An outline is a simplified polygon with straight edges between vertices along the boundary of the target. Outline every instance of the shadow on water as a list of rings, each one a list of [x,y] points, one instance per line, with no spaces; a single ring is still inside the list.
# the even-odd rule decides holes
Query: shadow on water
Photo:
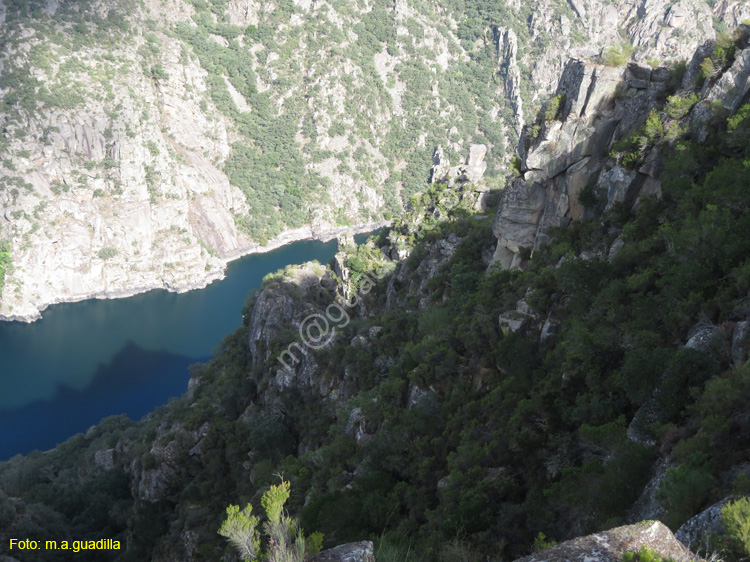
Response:
[[[77,433],[85,431],[103,418],[111,415],[126,414],[132,419],[137,420],[164,402],[166,396],[180,396],[186,389],[189,378],[188,367],[194,363],[208,361],[210,357],[195,358],[161,351],[148,351],[129,341],[112,359],[108,364],[99,366],[91,384],[84,391],[62,386],[51,400],[36,401],[23,407],[0,412],[0,427],[4,428],[0,436],[0,461],[18,453],[25,454],[35,449],[49,449]]]
[[[189,364],[209,360],[211,351],[224,337],[240,327],[242,309],[249,292],[260,287],[264,276],[286,266],[316,259],[325,264],[333,258],[337,250],[336,241],[322,242],[306,239],[264,254],[252,254],[229,264],[225,279],[201,290],[180,294],[157,290],[122,299],[88,301],[55,305],[43,312],[43,319],[32,324],[0,323],[0,460],[36,449],[48,449],[97,423],[105,417],[124,413],[136,420],[173,397],[185,393]],[[376,231],[355,236],[355,242],[362,243]]]

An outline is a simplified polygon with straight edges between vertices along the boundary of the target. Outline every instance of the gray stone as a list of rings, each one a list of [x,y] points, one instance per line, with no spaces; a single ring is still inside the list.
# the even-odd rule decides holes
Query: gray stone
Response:
[[[309,558],[309,562],[374,562],[374,549],[372,541],[364,541],[360,542],[344,544],[322,552]]]
[[[608,261],[612,261],[617,255],[625,245],[625,242],[622,236],[618,236],[613,242],[610,247],[608,254]]]
[[[732,113],[737,111],[742,103],[746,103],[750,89],[750,48],[746,48],[737,54],[732,66],[725,72],[721,76],[710,88],[706,93],[705,99],[713,103],[718,103]]]
[[[482,144],[472,144],[470,147],[470,151],[467,160],[467,165],[465,173],[466,178],[470,183],[475,183],[482,179],[487,166],[484,160],[488,148]]]
[[[532,319],[532,317],[526,314],[524,314],[516,310],[501,313],[499,316],[499,327],[503,333],[509,332],[513,332],[513,333],[525,330]]]
[[[100,468],[106,471],[110,470],[114,468],[115,462],[115,451],[112,447],[111,449],[101,450],[96,452],[94,458],[95,465]]]
[[[629,511],[626,522],[633,523],[644,520],[661,520],[667,512],[657,496],[662,484],[666,476],[667,471],[671,466],[671,462],[667,459],[659,459],[652,468],[652,477],[646,485],[638,498]]]
[[[623,554],[627,552],[637,552],[645,546],[665,557],[671,557],[677,562],[696,562],[702,560],[682,545],[665,525],[658,521],[645,521],[636,524],[620,527],[607,531],[573,539],[526,557],[517,560],[517,562],[621,562]]]
[[[689,339],[685,345],[685,349],[691,349],[704,352],[711,352],[713,337],[716,332],[716,328],[712,326],[697,329]]]
[[[550,318],[547,318],[544,323],[540,335],[540,342],[544,343],[548,340],[550,336],[559,332],[560,330],[560,322]]]
[[[713,532],[722,533],[724,532],[721,516],[721,510],[732,497],[727,497],[711,506],[693,517],[683,524],[675,533],[675,537],[689,549],[695,542],[700,543],[709,534]]]

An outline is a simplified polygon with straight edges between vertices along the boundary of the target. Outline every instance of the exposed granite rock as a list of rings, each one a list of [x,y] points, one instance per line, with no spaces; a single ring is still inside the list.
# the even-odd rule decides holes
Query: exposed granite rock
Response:
[[[750,48],[746,48],[737,54],[733,63],[729,69],[721,75],[721,76],[705,93],[704,99],[712,103],[716,102],[732,113],[736,112],[750,97]]]
[[[696,562],[701,560],[698,556],[692,553],[680,543],[666,526],[657,521],[644,521],[637,524],[619,527],[611,530],[567,541],[527,557],[521,558],[516,562],[621,562],[624,552],[636,552],[645,546],[665,557],[671,557],[677,562]]]
[[[110,470],[114,468],[115,462],[115,448],[109,448],[111,449],[101,450],[96,452],[94,458],[94,462],[96,466],[106,471]]]
[[[467,160],[465,172],[466,180],[472,183],[476,183],[482,179],[487,166],[484,160],[488,148],[482,144],[471,144],[469,154]]]
[[[363,541],[361,542],[344,544],[310,557],[310,562],[374,562],[374,549],[372,541]]]
[[[645,147],[636,170],[628,168],[608,156],[613,143],[629,135],[643,125],[651,110],[662,110],[671,73],[664,67],[656,69],[633,63],[623,68],[612,68],[574,59],[567,63],[558,83],[554,99],[562,105],[553,118],[541,114],[534,126],[526,128],[522,139],[522,176],[511,180],[502,195],[493,228],[498,243],[492,260],[502,268],[523,267],[522,248],[531,250],[548,241],[547,232],[550,227],[567,226],[571,221],[586,218],[588,212],[578,200],[584,189],[592,189],[602,200],[604,209],[620,203],[637,210],[640,199],[648,195],[661,196],[660,175],[664,164],[662,151],[657,144]],[[705,86],[701,100],[686,119],[699,142],[706,139],[717,105],[733,112],[750,98],[750,46],[739,51],[733,64],[716,79]],[[645,33],[644,22],[651,21],[660,34],[671,27],[657,25],[665,17],[677,30],[687,26],[693,14],[707,9],[686,0],[670,7],[658,1],[643,6],[647,13],[638,22],[638,33]],[[697,75],[701,61],[712,52],[713,43],[707,42],[698,49],[687,71],[687,75]],[[663,18],[651,18],[649,10],[660,6],[665,10]],[[740,33],[747,46],[750,30],[743,26]]]
[[[478,184],[482,181],[487,165],[484,159],[487,153],[487,146],[483,144],[472,144],[469,149],[469,152],[464,163],[454,167],[450,167],[450,163],[444,155],[442,147],[438,146],[433,155],[433,166],[431,170],[430,181],[433,183],[440,181],[446,183],[448,186],[455,187],[458,183],[465,187],[465,184]]]
[[[510,332],[512,333],[525,331],[531,319],[529,315],[524,314],[514,310],[506,312],[500,314],[499,319],[499,325],[501,332],[505,333]]]
[[[499,325],[500,329],[503,333],[525,331],[529,328],[531,324],[539,319],[538,316],[524,299],[520,299],[516,305],[516,309],[504,312],[499,315]]]
[[[408,297],[418,297],[419,308],[426,308],[429,303],[429,292],[428,287],[429,281],[441,272],[455,252],[461,240],[457,235],[451,233],[447,239],[439,240],[429,245],[427,254],[412,271],[405,261],[399,262],[388,283],[386,307],[393,308],[403,305]]]
[[[675,533],[675,537],[688,548],[692,547],[693,543],[700,542],[704,537],[713,532],[722,533],[724,532],[721,516],[721,509],[727,504],[731,497],[727,497],[711,506],[693,517],[683,524]]]
[[[433,153],[433,165],[431,170],[430,181],[432,183],[439,181],[446,177],[450,168],[450,162],[444,154],[443,146],[438,146]]]
[[[503,76],[503,94],[505,99],[509,101],[514,112],[516,133],[520,136],[524,123],[523,101],[521,95],[521,77],[517,59],[518,47],[518,40],[514,29],[501,27],[497,30],[498,42],[498,63],[500,71]]]
[[[716,327],[710,326],[695,329],[691,330],[694,332],[684,346],[687,349],[691,349],[708,353],[711,351],[713,338],[717,331]]]
[[[633,505],[628,514],[626,521],[632,523],[645,520],[659,520],[663,518],[666,513],[666,511],[657,497],[658,491],[666,476],[667,471],[672,465],[669,459],[659,459],[652,469],[652,476],[639,497]]]
[[[310,303],[326,295],[329,301],[333,299],[336,286],[324,267],[313,262],[308,262],[301,266],[287,269],[274,281],[260,291],[256,297],[251,310],[249,322],[248,339],[254,365],[269,361],[273,341],[283,331],[291,328],[295,333],[300,329],[303,319],[313,314],[321,312]]]
[[[714,15],[720,18],[730,29],[739,25],[743,22],[750,21],[750,6],[746,1],[740,0],[719,0],[714,7]]]
[[[377,426],[366,419],[361,408],[358,407],[353,409],[350,414],[345,431],[346,435],[353,437],[358,444],[365,444],[372,439],[377,429]]]
[[[154,503],[169,498],[179,491],[174,484],[174,479],[184,468],[184,461],[189,452],[207,433],[211,423],[206,422],[198,429],[191,431],[186,431],[180,423],[160,425],[156,430],[156,437],[146,457],[134,458],[126,469],[131,477],[131,489],[134,497],[145,502]],[[114,455],[118,454],[117,448]]]

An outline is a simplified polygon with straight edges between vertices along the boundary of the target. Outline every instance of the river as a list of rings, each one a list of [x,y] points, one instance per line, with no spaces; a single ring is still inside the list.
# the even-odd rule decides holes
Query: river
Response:
[[[104,417],[123,413],[136,420],[186,390],[189,364],[209,360],[216,345],[241,325],[241,311],[250,292],[260,287],[263,277],[289,264],[297,264],[316,259],[322,263],[330,262],[336,251],[336,240],[327,242],[299,241],[267,253],[250,255],[229,264],[225,278],[201,290],[180,294],[157,290],[123,299],[87,301],[55,305],[44,311],[42,319],[30,324],[0,322],[0,461],[38,449],[48,449],[77,433],[85,431]],[[360,243],[370,235],[364,234],[355,238]]]

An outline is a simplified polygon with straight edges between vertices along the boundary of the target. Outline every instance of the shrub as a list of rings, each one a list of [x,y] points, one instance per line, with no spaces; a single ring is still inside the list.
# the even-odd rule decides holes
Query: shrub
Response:
[[[97,256],[101,259],[106,261],[115,257],[119,252],[116,248],[107,246],[99,250]]]
[[[539,552],[555,546],[557,542],[553,540],[547,538],[545,534],[541,532],[535,537],[532,547],[534,552]]]
[[[608,66],[621,66],[630,60],[633,50],[632,46],[628,41],[624,41],[607,49],[602,55],[602,62]]]
[[[745,497],[738,500],[728,502],[726,506],[721,510],[722,521],[729,537],[745,555],[750,555],[750,498]]]
[[[657,494],[658,499],[663,501],[668,510],[665,521],[671,529],[675,530],[703,507],[714,485],[713,465],[705,454],[701,452],[695,452],[688,463],[677,468],[672,468],[667,471],[667,475],[660,487]]]
[[[258,529],[260,519],[252,514],[252,505],[248,504],[241,512],[238,505],[230,505],[227,509],[227,517],[217,532],[228,539],[244,560],[254,562],[260,558],[271,562],[303,562],[306,553],[316,553],[321,549],[323,536],[319,533],[314,533],[306,539],[301,530],[298,521],[285,514],[283,508],[290,495],[290,483],[282,480],[281,485],[273,485],[262,495],[261,502],[267,518],[262,528],[268,539],[268,548],[264,556],[260,556],[261,546],[261,538]]]
[[[699,100],[699,97],[697,93],[693,93],[686,97],[682,97],[678,95],[670,96],[667,101],[667,105],[665,109],[668,116],[674,119],[679,119],[685,116]]]
[[[519,156],[514,156],[510,161],[509,166],[511,171],[514,175],[519,177],[523,175],[521,167],[522,165],[522,160]]]
[[[562,105],[564,105],[564,96],[561,94],[550,99],[545,110],[544,117],[545,121],[552,121],[556,119]]]
[[[646,546],[642,546],[638,553],[630,552],[623,553],[622,560],[624,562],[674,562],[674,559],[670,557],[665,558]]]
[[[698,77],[699,82],[701,83],[710,78],[717,72],[717,70],[712,59],[709,57],[705,57],[700,66],[700,71]]]
[[[11,252],[10,241],[6,240],[0,240],[0,299],[1,299],[5,276],[6,272],[9,268],[11,263]]]

